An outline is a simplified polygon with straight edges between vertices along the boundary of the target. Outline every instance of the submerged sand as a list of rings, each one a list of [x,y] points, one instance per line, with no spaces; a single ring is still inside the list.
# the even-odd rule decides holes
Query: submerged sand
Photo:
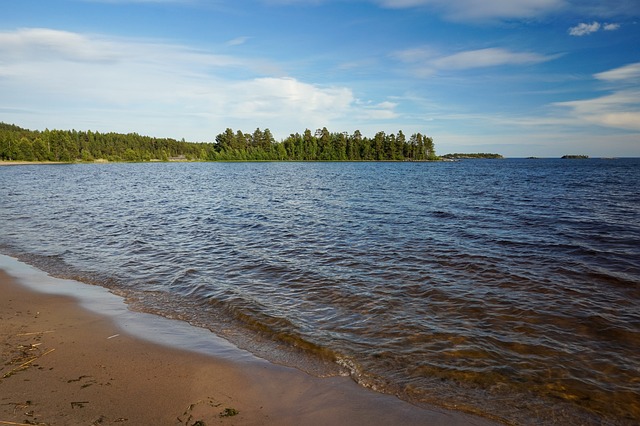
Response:
[[[85,310],[71,297],[34,292],[0,270],[0,352],[0,424],[77,425],[119,424],[128,425],[210,425],[214,424],[245,425],[488,425],[493,423],[483,419],[451,411],[418,407],[388,395],[383,395],[361,387],[347,377],[317,378],[295,369],[262,362],[237,362],[148,342],[128,335],[110,318]]]

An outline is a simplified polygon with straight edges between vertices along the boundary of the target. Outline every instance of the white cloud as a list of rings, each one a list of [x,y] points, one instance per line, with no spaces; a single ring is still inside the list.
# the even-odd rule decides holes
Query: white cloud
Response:
[[[456,20],[481,20],[529,18],[546,14],[560,9],[566,5],[565,0],[464,0],[453,1],[449,0],[376,0],[377,3],[384,7],[395,8],[432,7],[443,12],[446,17]]]
[[[253,117],[266,118],[275,120],[282,117],[301,122],[330,121],[333,117],[340,116],[348,111],[355,100],[350,89],[342,87],[321,87],[301,82],[292,78],[277,78],[268,77],[234,83],[228,95],[229,115],[238,120],[248,116]]]
[[[591,34],[599,31],[602,29],[606,31],[614,31],[620,29],[620,24],[615,23],[611,23],[601,24],[595,21],[591,23],[581,23],[573,27],[569,27],[568,33],[573,36],[583,36]]]
[[[576,26],[572,27],[568,30],[569,34],[573,36],[582,36],[590,34],[596,32],[600,29],[600,23],[594,22],[590,24],[585,23],[581,23]]]

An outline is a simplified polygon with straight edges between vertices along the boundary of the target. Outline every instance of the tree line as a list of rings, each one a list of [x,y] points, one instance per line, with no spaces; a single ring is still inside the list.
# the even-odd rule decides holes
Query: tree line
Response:
[[[36,131],[24,129],[17,126],[4,123],[0,123],[0,159],[5,160],[34,161],[57,161],[61,162],[90,161],[101,159],[112,161],[136,161],[167,160],[172,157],[187,157],[191,159],[199,158],[202,154],[200,150],[206,150],[208,144],[198,144],[167,138],[155,138],[136,134],[104,133],[89,131],[63,130],[54,130]]]
[[[252,134],[228,129],[216,136],[214,143],[178,141],[170,138],[157,138],[131,133],[127,134],[69,130],[51,130],[37,131],[25,129],[12,124],[0,123],[0,160],[73,162],[78,161],[90,162],[100,159],[111,161],[166,161],[178,159],[204,161],[421,161],[437,159],[432,138],[416,133],[407,138],[401,130],[396,134],[377,133],[373,138],[364,137],[359,130],[351,134],[330,132],[325,128],[316,130],[314,134],[308,129],[301,134],[296,133],[279,142],[275,140],[269,129],[256,129]]]

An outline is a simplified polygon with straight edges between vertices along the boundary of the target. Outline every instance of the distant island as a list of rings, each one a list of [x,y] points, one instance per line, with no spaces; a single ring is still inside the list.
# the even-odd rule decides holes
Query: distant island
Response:
[[[587,159],[590,157],[587,155],[564,155],[560,158],[565,159]]]
[[[436,155],[433,139],[418,132],[406,137],[401,130],[396,133],[377,132],[373,137],[364,136],[358,129],[351,134],[344,132],[330,132],[326,127],[312,131],[308,129],[301,133],[293,133],[283,140],[277,142],[269,129],[257,129],[250,133],[228,128],[215,137],[215,142],[189,142],[166,138],[158,138],[131,133],[127,134],[69,130],[53,130],[35,131],[0,122],[0,161],[63,162],[135,162],[158,161],[433,161],[441,159]]]
[[[494,153],[454,153],[452,154],[446,154],[442,156],[442,158],[449,159],[500,159],[504,158],[502,155]]]

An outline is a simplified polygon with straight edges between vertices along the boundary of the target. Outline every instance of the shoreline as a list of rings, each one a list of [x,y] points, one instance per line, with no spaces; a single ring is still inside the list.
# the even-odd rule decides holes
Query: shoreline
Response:
[[[1,161],[0,162],[0,166],[9,166],[32,165],[47,165],[68,164],[73,164],[69,162],[47,161],[23,161],[3,160]]]
[[[129,326],[115,316],[93,312],[84,299],[60,293],[58,289],[36,291],[32,286],[43,276],[26,269],[30,274],[17,276],[14,269],[0,265],[0,286],[3,292],[3,302],[0,306],[0,333],[3,363],[0,368],[0,424],[166,424],[187,425],[204,424],[271,425],[306,424],[311,425],[360,424],[372,426],[392,424],[419,425],[489,425],[497,423],[482,418],[444,409],[418,407],[394,397],[363,388],[347,377],[317,378],[290,367],[279,366],[239,352],[218,342],[213,343],[218,354],[196,342],[196,347],[185,346],[192,338],[190,334],[176,347],[176,340],[163,344],[149,341],[129,332]],[[128,311],[135,322],[146,315]],[[206,332],[183,323],[197,334]],[[153,316],[160,321],[180,322]],[[90,290],[93,286],[76,283]],[[206,331],[210,338],[215,341],[214,334]]]

